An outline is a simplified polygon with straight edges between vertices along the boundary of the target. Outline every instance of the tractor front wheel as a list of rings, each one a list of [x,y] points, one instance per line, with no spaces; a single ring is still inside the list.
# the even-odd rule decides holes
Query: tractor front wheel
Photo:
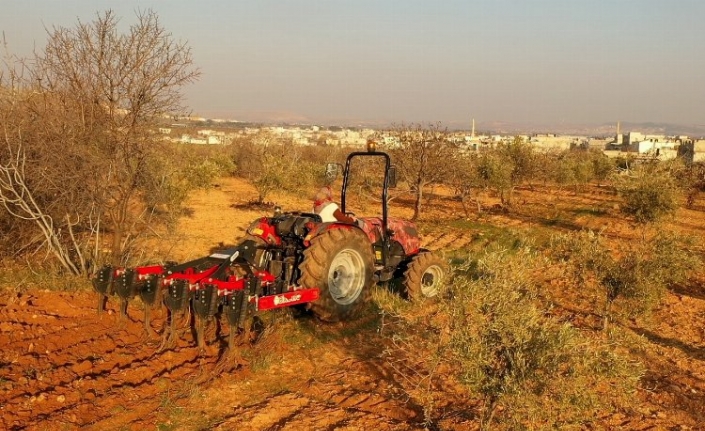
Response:
[[[336,321],[350,319],[356,315],[368,296],[373,277],[374,261],[371,244],[365,234],[358,229],[345,227],[328,230],[312,239],[309,247],[303,252],[304,256],[299,283],[304,288],[320,288],[320,298],[311,303],[311,311],[320,319],[326,321]]]
[[[405,271],[403,277],[403,283],[407,296],[412,300],[421,300],[436,297],[443,282],[446,271],[446,266],[441,258],[429,252],[422,252],[412,258]]]

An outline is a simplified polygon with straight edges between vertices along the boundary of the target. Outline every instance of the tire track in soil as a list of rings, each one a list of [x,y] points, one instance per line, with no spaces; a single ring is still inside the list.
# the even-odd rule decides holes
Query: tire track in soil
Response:
[[[220,420],[214,430],[252,430],[275,429],[306,430],[363,429],[373,427],[377,430],[422,430],[423,426],[414,424],[419,422],[417,414],[401,402],[390,398],[388,391],[384,384],[372,381],[367,373],[354,373],[350,370],[341,374],[349,384],[342,386],[331,382],[337,380],[329,375],[324,379],[311,384],[303,385],[292,391],[285,391],[258,403],[236,408],[231,413]]]
[[[283,429],[296,430],[333,430],[342,428],[353,429],[363,429],[373,427],[377,430],[408,430],[423,429],[411,426],[406,421],[390,417],[373,409],[374,405],[366,407],[353,396],[349,396],[349,401],[338,404],[334,401],[326,402],[321,402],[312,397],[299,393],[285,393],[277,395],[257,404],[235,409],[233,413],[223,420],[213,429],[222,431],[236,429],[244,431],[251,431]],[[357,399],[364,396],[357,393]]]
[[[208,373],[215,368],[219,355],[201,355],[189,337],[180,337],[175,348],[157,352],[155,347],[146,345],[143,325],[132,315],[141,314],[140,310],[130,310],[127,319],[122,320],[116,315],[97,315],[95,308],[87,305],[95,302],[93,294],[75,294],[69,309],[60,300],[56,302],[59,312],[46,313],[39,302],[19,307],[14,304],[0,303],[0,343],[3,347],[0,360],[0,428],[11,430],[66,428],[109,429],[127,424],[138,424],[141,419],[159,407],[161,394],[200,378],[208,378]],[[211,340],[211,347],[221,342]],[[62,297],[54,292],[51,297]]]
[[[208,416],[220,418],[213,429],[220,430],[329,430],[348,429],[352,430],[373,428],[379,431],[403,430],[423,430],[423,414],[420,407],[409,403],[408,395],[389,372],[384,360],[377,358],[376,349],[358,348],[357,340],[328,344],[325,351],[300,357],[297,352],[284,352],[281,362],[268,368],[266,375],[250,374],[247,381],[236,382],[231,388],[211,388],[209,398],[226,399],[234,406],[224,414],[211,412]],[[271,388],[271,376],[279,376],[284,385],[275,394]],[[250,403],[251,396],[258,401],[263,394],[265,398],[261,401]],[[296,363],[295,369],[288,365]]]
[[[443,233],[433,232],[432,233],[428,233],[421,236],[421,246],[425,248],[431,249],[432,245],[436,242],[439,237],[443,235]]]
[[[434,232],[424,237],[423,244],[424,247],[432,251],[443,250],[457,250],[465,247],[473,241],[473,237],[469,234],[442,232]]]

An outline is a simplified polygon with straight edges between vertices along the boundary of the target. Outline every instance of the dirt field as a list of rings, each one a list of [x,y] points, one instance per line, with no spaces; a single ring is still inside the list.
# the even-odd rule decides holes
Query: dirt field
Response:
[[[187,327],[182,325],[178,346],[158,352],[159,340],[145,337],[139,300],[130,305],[127,319],[119,319],[116,300],[110,300],[106,314],[96,314],[97,297],[87,288],[77,293],[30,289],[22,291],[6,285],[10,293],[0,297],[0,430],[143,430],[217,429],[222,430],[425,430],[423,408],[408,397],[409,387],[391,367],[375,316],[345,325],[322,325],[310,319],[295,320],[283,311],[274,316],[280,333],[266,333],[259,344],[244,345],[232,359],[221,355],[225,341],[209,332],[209,349],[200,354]],[[640,357],[647,371],[634,398],[632,409],[605,412],[598,429],[633,430],[705,430],[705,290],[703,273],[689,284],[675,288],[649,320],[630,322],[627,330],[644,338]],[[519,191],[515,212],[489,212],[480,220],[486,225],[509,228],[520,233],[523,228],[549,232],[601,227],[613,241],[628,241],[639,235],[615,210],[616,198],[597,186],[580,193],[542,189]],[[219,242],[231,243],[241,236],[251,220],[263,214],[244,205],[256,195],[253,188],[237,179],[226,179],[215,189],[194,194],[189,203],[193,215],[182,220],[178,241],[166,234],[150,253],[183,260],[201,256]],[[432,200],[421,226],[425,246],[449,256],[454,250],[481,246],[492,239],[479,237],[469,221],[464,221],[459,203],[448,199]],[[440,418],[434,425],[435,429],[477,430],[476,401],[467,398],[450,383],[435,406]],[[599,323],[587,300],[576,286],[550,285],[556,306],[586,330]],[[683,232],[700,238],[705,230],[705,207],[679,211],[673,225]],[[276,195],[272,199],[288,210],[308,210],[310,201]],[[406,218],[411,214],[411,202],[400,200],[392,213]],[[437,220],[455,220],[466,229],[450,232]],[[166,315],[159,310],[151,323],[160,332]]]

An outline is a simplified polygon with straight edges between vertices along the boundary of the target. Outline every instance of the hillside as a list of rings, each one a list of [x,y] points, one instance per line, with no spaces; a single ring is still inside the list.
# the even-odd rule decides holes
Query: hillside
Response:
[[[140,301],[131,303],[127,320],[118,319],[116,300],[109,301],[107,314],[96,315],[97,298],[86,281],[69,292],[29,286],[22,280],[6,283],[0,303],[0,428],[11,430],[202,430],[354,430],[372,428],[379,430],[476,430],[478,401],[442,371],[429,391],[433,404],[433,424],[424,421],[428,406],[419,392],[422,380],[400,367],[411,359],[397,356],[390,333],[398,329],[393,316],[382,315],[373,303],[362,319],[346,324],[323,324],[310,317],[294,318],[285,310],[266,317],[267,328],[254,345],[243,343],[234,358],[220,358],[225,342],[211,327],[207,352],[199,354],[189,330],[183,326],[177,347],[157,352],[160,339],[148,339],[144,334]],[[642,430],[698,430],[705,420],[705,272],[669,292],[652,316],[619,322],[619,330],[639,344],[639,348],[629,350],[630,360],[641,362],[646,370],[629,406],[605,410],[587,429]],[[493,198],[483,197],[487,212],[477,219],[465,220],[459,203],[440,192],[427,205],[420,227],[424,246],[451,258],[510,238],[525,240],[583,228],[602,229],[612,242],[631,241],[640,234],[616,212],[617,197],[602,188],[592,185],[580,193],[544,188],[518,190],[516,207],[511,213],[493,209]],[[214,244],[235,242],[261,210],[247,206],[257,193],[242,180],[227,178],[212,189],[191,194],[189,216],[182,218],[177,232],[164,235],[147,254],[183,261],[206,254]],[[592,298],[578,287],[547,279],[544,288],[557,314],[582,331],[595,333],[600,320],[592,311]],[[697,202],[693,210],[680,209],[670,226],[685,234],[699,238],[705,229],[705,203]],[[288,210],[308,210],[310,201],[292,196],[276,195],[271,199]],[[412,201],[394,200],[393,216],[408,217],[412,212]],[[153,317],[152,328],[161,331],[166,316],[162,309]],[[410,313],[424,313],[424,309],[410,308]]]

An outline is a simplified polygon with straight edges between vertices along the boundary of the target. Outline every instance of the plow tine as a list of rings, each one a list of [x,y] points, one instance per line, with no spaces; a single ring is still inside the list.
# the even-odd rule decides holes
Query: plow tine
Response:
[[[214,332],[215,330],[215,337],[216,341],[221,339],[222,331],[222,323],[219,315],[214,320],[215,327]]]
[[[97,312],[100,316],[104,310],[108,294],[112,293],[113,275],[113,267],[108,265],[107,265],[98,270],[91,281],[95,291],[98,293],[98,303]]]
[[[229,326],[228,341],[228,355],[232,356],[235,351],[235,337],[240,331],[243,310],[246,314],[247,298],[244,291],[236,291],[238,292],[233,292],[223,298],[223,312],[225,315]]]
[[[180,311],[187,311],[189,307],[190,297],[188,283],[183,280],[178,280],[174,283],[169,285],[164,292],[164,304],[168,311],[169,325],[168,330],[164,330],[163,342],[159,349],[160,350],[174,346],[176,337],[176,314]]]
[[[204,334],[205,330],[205,319],[195,315],[195,328],[197,345],[200,351],[203,351],[205,348],[205,338]]]
[[[226,350],[222,352],[212,371],[210,373],[213,377],[217,377],[224,373],[237,369],[243,362],[242,358],[238,355],[238,351],[236,348],[236,336],[238,336],[240,332],[237,326],[229,325],[228,341],[228,345]]]
[[[120,308],[120,316],[121,320],[124,320],[125,319],[127,315],[128,299],[121,299]]]
[[[231,325],[230,328],[228,336],[228,351],[230,355],[232,355],[234,351],[235,345],[235,335],[237,330],[236,326]]]
[[[162,351],[165,349],[173,347],[175,343],[176,333],[176,324],[175,322],[176,318],[174,310],[169,310],[168,318],[169,322],[168,328],[164,330],[162,338],[162,342],[157,351]]]
[[[145,304],[144,315],[144,324],[146,333],[149,338],[152,338],[156,336],[156,334],[152,328],[150,323],[151,317],[151,307],[149,304]]]
[[[217,314],[219,306],[219,299],[216,287],[212,284],[207,283],[199,285],[198,289],[194,291],[192,296],[191,305],[194,317],[194,327],[197,344],[202,353],[205,349],[205,325],[209,319]]]
[[[97,315],[101,315],[105,309],[105,307],[107,300],[107,296],[100,294],[98,296]]]
[[[129,300],[134,297],[138,288],[137,273],[134,268],[127,268],[114,278],[113,284],[112,288],[114,292],[121,300],[120,307],[120,318],[124,320],[127,315],[127,309]]]
[[[160,288],[161,282],[161,277],[157,275],[148,278],[139,292],[139,294],[144,306],[144,320],[145,330],[149,338],[153,338],[157,335],[151,326],[151,311],[154,304],[160,302],[161,292]]]
[[[170,319],[169,330],[167,344],[171,348],[176,342],[177,337],[176,324],[177,317],[175,312],[172,311]]]

